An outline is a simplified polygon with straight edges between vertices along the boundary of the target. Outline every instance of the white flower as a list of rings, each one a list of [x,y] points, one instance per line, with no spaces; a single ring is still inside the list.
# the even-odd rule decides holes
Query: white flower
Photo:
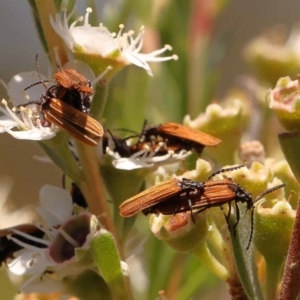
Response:
[[[43,140],[50,139],[55,136],[58,129],[56,126],[52,125],[49,127],[43,127],[40,120],[40,113],[37,105],[33,104],[24,108],[20,108],[18,112],[14,109],[9,108],[7,101],[3,99],[2,102],[2,106],[0,106],[0,111],[5,114],[0,117],[0,133],[7,132],[17,139],[38,140]],[[37,72],[24,72],[14,76],[6,86],[2,81],[2,83],[6,88],[7,92],[10,97],[10,102],[15,106],[27,103],[28,99],[35,101],[38,101],[45,90],[44,85],[38,85],[33,88],[28,90],[28,93],[24,94],[24,89],[31,84],[40,81],[39,77]],[[42,76],[43,79],[46,78]]]
[[[120,29],[117,35],[111,34],[101,23],[99,27],[92,27],[89,23],[89,15],[92,11],[92,8],[87,8],[85,17],[80,17],[68,27],[68,21],[71,15],[67,17],[65,11],[62,18],[57,13],[55,20],[51,17],[49,18],[54,29],[57,33],[64,40],[67,47],[74,53],[79,52],[94,55],[98,55],[111,60],[115,60],[125,65],[134,64],[146,70],[149,75],[153,76],[151,69],[147,62],[160,62],[179,58],[176,55],[164,57],[159,57],[157,56],[172,48],[168,45],[156,51],[146,54],[138,53],[142,50],[143,42],[144,28],[142,27],[138,35],[135,39],[132,36],[134,31],[130,31],[127,33],[122,33],[124,26],[120,24]],[[84,20],[84,24],[81,26],[76,26],[78,22]]]
[[[2,81],[0,81],[6,89],[9,96],[9,102],[3,99],[0,106],[0,111],[5,114],[0,117],[0,133],[6,132],[10,134],[16,139],[35,140],[39,141],[53,138],[60,129],[52,123],[48,128],[42,125],[45,119],[40,110],[39,104],[31,104],[25,107],[13,108],[12,109],[8,106],[8,102],[15,106],[19,106],[28,103],[28,100],[38,102],[45,90],[44,84],[38,84],[24,92],[24,89],[32,84],[40,82],[40,77],[36,71],[24,72],[14,75],[7,85]],[[95,85],[112,67],[109,67],[96,78],[91,68],[86,63],[79,61],[70,61],[62,68],[73,68],[78,71],[91,81],[91,85]],[[46,80],[45,76],[41,75],[41,79]]]
[[[181,161],[191,154],[191,151],[181,150],[178,154],[171,150],[166,154],[162,155],[158,155],[161,149],[164,149],[165,145],[162,141],[154,151],[147,147],[133,154],[129,157],[121,157],[119,153],[113,151],[107,146],[106,153],[115,159],[112,162],[115,168],[120,169],[126,170],[130,170],[144,168],[151,168],[161,166],[159,165],[172,164]]]
[[[30,279],[24,283],[20,289],[22,291],[38,291],[33,289],[34,286],[38,286],[35,280],[42,275],[46,276],[44,271],[49,270],[57,274],[60,272],[65,276],[70,275],[66,269],[82,270],[82,267],[73,267],[76,261],[75,248],[87,248],[90,242],[92,237],[96,232],[95,219],[92,215],[86,212],[82,212],[77,215],[72,215],[73,211],[73,205],[71,195],[65,190],[47,185],[40,190],[40,197],[41,205],[37,210],[46,223],[46,226],[36,226],[39,233],[44,233],[44,237],[40,238],[33,234],[27,233],[19,227],[9,229],[11,233],[10,240],[21,247],[22,249],[14,253],[15,258],[7,260],[7,265],[10,271],[17,275],[31,275]],[[59,284],[52,285],[57,288]],[[24,238],[28,241],[24,243]],[[53,292],[58,290],[52,290]]]

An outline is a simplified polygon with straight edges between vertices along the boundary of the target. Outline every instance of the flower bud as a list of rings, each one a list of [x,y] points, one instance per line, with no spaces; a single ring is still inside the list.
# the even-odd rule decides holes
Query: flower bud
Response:
[[[283,263],[287,254],[295,218],[296,213],[288,202],[284,200],[278,202],[271,208],[264,208],[263,205],[263,198],[256,206],[255,212],[254,241],[256,247],[260,253],[264,256],[266,263],[266,299],[274,299],[278,297],[276,295],[280,278]]]
[[[196,249],[199,243],[204,241],[207,234],[208,228],[206,217],[206,212],[198,213],[200,214],[194,213],[186,212],[184,213],[180,213],[173,215],[151,215],[149,219],[150,228],[154,234],[157,238],[168,243],[171,247],[177,251],[184,252],[191,252]]]
[[[270,169],[257,162],[252,163],[252,164],[250,169],[246,168],[241,168],[237,170],[233,171],[232,170],[231,177],[234,182],[239,184],[245,189],[251,193],[253,197],[253,199],[263,192],[268,189],[267,188],[268,182],[269,182],[273,175]]]
[[[300,130],[300,106],[299,83],[300,77],[296,80],[292,81],[290,77],[283,77],[278,80],[276,85],[274,89],[268,91],[266,98],[268,105],[275,113],[280,123],[284,126],[286,130],[291,131],[296,130]]]
[[[282,29],[277,27],[270,31],[268,35],[260,36],[255,39],[248,44],[245,50],[245,57],[249,64],[254,70],[259,77],[268,83],[274,84],[278,78],[284,74],[292,75],[299,71],[300,63],[298,51],[299,35],[299,28],[294,28],[285,44],[284,42],[285,38],[285,33]]]
[[[184,120],[184,124],[189,127],[199,130],[217,137],[222,140],[222,147],[211,149],[205,149],[214,156],[223,164],[230,164],[234,162],[234,154],[239,145],[242,132],[242,117],[243,105],[240,100],[237,99],[233,101],[225,109],[218,104],[212,104],[207,107],[205,113],[201,113],[193,122],[188,114]]]
[[[285,190],[286,194],[290,192],[291,191],[295,191],[295,194],[290,195],[289,200],[289,202],[293,208],[296,208],[297,203],[298,199],[297,194],[299,191],[299,185],[287,161],[283,160],[279,161],[274,159],[266,159],[265,161],[265,165],[269,167],[274,173],[274,177],[275,176],[280,179],[285,183]]]
[[[279,201],[271,208],[266,208],[262,206],[264,200],[261,200],[256,206],[255,210],[254,241],[257,248],[260,253],[264,256],[267,261],[274,262],[278,261],[282,263],[287,253],[288,248],[292,230],[295,219],[295,212],[287,201],[283,200]]]
[[[211,174],[212,168],[211,164],[207,161],[202,159],[198,159],[196,163],[196,167],[195,170],[193,170],[187,171],[180,176],[180,177],[198,181],[202,182],[206,180],[209,176]]]

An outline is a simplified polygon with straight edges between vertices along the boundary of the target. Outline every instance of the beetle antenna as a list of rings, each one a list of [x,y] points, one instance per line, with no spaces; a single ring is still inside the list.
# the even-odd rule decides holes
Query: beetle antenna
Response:
[[[247,251],[250,247],[253,236],[254,226],[254,205],[251,210],[251,228],[249,240],[247,245],[246,249]]]
[[[39,52],[37,52],[36,55],[35,59],[36,69],[37,72],[41,83],[44,85],[45,89],[47,89],[47,87],[45,83],[44,82],[41,77],[39,65],[38,60]]]
[[[257,196],[255,200],[254,199],[254,203],[263,198],[265,195],[270,193],[283,187],[285,187],[285,184],[281,184],[279,185],[269,189]]]
[[[63,70],[61,66],[59,61],[57,59],[56,64],[57,68],[61,71],[63,72]]]
[[[132,133],[136,135],[137,136],[139,136],[139,133],[133,130],[122,128],[115,128],[112,130],[117,131],[122,131]]]
[[[236,170],[246,166],[242,165],[240,165],[238,166],[226,168],[221,169],[213,173],[209,176],[205,182],[209,181],[211,178],[219,174],[224,173],[230,171]]]
[[[25,91],[37,85],[42,84],[44,85],[45,89],[47,89],[46,82],[51,82],[48,80],[43,80],[41,77],[40,70],[38,62],[39,51],[38,53],[37,51],[35,59],[36,70],[38,74],[38,76],[40,80],[41,81],[32,84],[25,88],[24,91]]]

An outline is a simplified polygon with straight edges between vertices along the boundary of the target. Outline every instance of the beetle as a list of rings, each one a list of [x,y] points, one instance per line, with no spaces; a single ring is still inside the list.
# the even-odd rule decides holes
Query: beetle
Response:
[[[139,142],[132,144],[127,144],[128,137],[122,138],[118,136],[113,134],[109,129],[105,129],[104,135],[102,137],[102,143],[103,153],[105,153],[107,147],[114,152],[116,152],[122,157],[129,157],[137,153],[146,149],[149,155],[161,156],[166,154],[170,151],[174,151],[176,154],[177,147],[167,147],[164,142],[160,141],[161,142],[154,142],[154,140],[152,144],[145,142]]]
[[[46,120],[56,125],[60,128],[66,132],[72,137],[77,140],[91,146],[97,146],[100,140],[103,133],[103,129],[99,122],[94,119],[88,115],[78,110],[72,106],[58,99],[54,98],[48,98],[45,102],[41,104],[41,108],[43,113]]]
[[[177,178],[172,178],[168,180],[162,182],[138,194],[123,202],[120,206],[120,215],[124,217],[130,217],[141,211],[145,214],[152,213],[154,208],[157,205],[171,199],[176,199],[183,195],[188,198],[190,194],[194,198],[199,199],[205,190],[205,188],[209,187],[212,185],[219,186],[215,183],[212,183],[216,181],[211,181],[211,178],[218,174],[229,171],[235,170],[244,167],[241,165],[239,166],[232,167],[219,170],[210,175],[207,180],[202,183],[200,182],[184,178],[181,180]],[[224,180],[219,181],[223,186],[221,190],[225,191],[224,195],[231,198],[235,196],[234,192],[230,189],[226,187],[226,184],[223,184]]]
[[[145,120],[141,135],[140,133],[139,143],[144,142],[152,142],[159,137],[165,142],[168,148],[176,146],[177,151],[184,149],[188,151],[194,149],[199,156],[201,154],[205,146],[214,147],[220,144],[221,140],[215,137],[208,134],[185,126],[174,122],[170,122],[163,124],[146,128],[146,122]]]
[[[39,84],[43,84],[46,90],[43,97],[57,98],[79,110],[84,113],[89,114],[90,104],[90,97],[95,93],[90,81],[77,71],[72,68],[62,69],[58,62],[56,67],[60,70],[54,74],[54,78],[57,83],[52,86],[48,88],[44,83],[51,82],[50,80],[42,80],[39,69],[38,58],[38,52],[35,59],[36,63],[36,68],[40,81],[32,84],[25,88],[24,91],[25,91]],[[40,100],[38,101],[31,101],[25,105],[34,104],[39,104]]]
[[[146,215],[153,213],[160,213],[166,215],[176,214],[182,212],[191,211],[193,220],[193,213],[199,213],[212,207],[219,207],[224,211],[223,205],[228,204],[228,212],[224,214],[228,229],[231,230],[229,221],[231,214],[231,203],[235,200],[236,222],[233,226],[234,233],[240,219],[240,211],[237,202],[246,203],[246,211],[251,210],[251,230],[248,244],[245,250],[249,249],[253,235],[254,221],[254,203],[261,199],[267,194],[284,187],[285,183],[269,189],[259,195],[254,200],[251,193],[238,184],[234,183],[231,178],[225,178],[221,180],[211,180],[212,176],[225,172],[235,170],[244,166],[231,167],[233,168],[222,169],[210,175],[208,179],[202,183],[187,179],[180,180],[173,178],[163,182],[129,199],[121,204],[120,209],[121,216],[125,217],[129,217],[141,211]]]
[[[103,134],[103,129],[99,122],[89,116],[90,100],[90,96],[94,94],[94,91],[89,80],[75,70],[70,68],[64,70],[58,65],[60,71],[54,74],[54,77],[58,83],[48,88],[44,83],[49,81],[42,80],[39,69],[38,61],[38,53],[36,56],[36,67],[40,80],[24,89],[25,91],[38,84],[44,84],[46,91],[41,95],[39,100],[35,101],[30,101],[25,104],[17,106],[17,108],[27,106],[31,104],[35,104],[40,106],[40,111],[42,115],[40,119],[42,127],[49,127],[53,123],[61,129],[66,132],[75,139],[91,146],[97,146]]]
[[[254,205],[258,200],[262,199],[265,195],[270,193],[285,186],[285,184],[281,184],[265,191],[253,199],[252,194],[239,185],[234,183],[231,179],[227,178],[223,180],[209,181],[204,184],[203,192],[193,191],[187,194],[182,194],[178,197],[170,197],[167,201],[161,202],[143,211],[146,216],[150,213],[159,213],[166,215],[176,214],[182,212],[190,211],[193,213],[200,213],[212,207],[219,207],[223,210],[228,229],[231,230],[230,224],[229,222],[231,214],[231,202],[235,200],[236,222],[233,226],[233,231],[235,231],[240,219],[240,210],[237,202],[246,203],[246,211],[251,210],[251,228],[249,240],[246,250],[249,249],[253,235],[254,221]],[[228,204],[228,212],[225,213],[222,204]]]

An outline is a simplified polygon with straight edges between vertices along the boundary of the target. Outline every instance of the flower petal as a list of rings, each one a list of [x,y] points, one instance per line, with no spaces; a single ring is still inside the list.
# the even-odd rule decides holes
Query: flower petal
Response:
[[[72,202],[72,198],[68,191],[63,189],[48,185],[45,185],[40,191],[40,198],[41,206],[36,209],[36,210],[47,223],[50,226],[55,226],[64,223],[72,214],[73,205]]]

